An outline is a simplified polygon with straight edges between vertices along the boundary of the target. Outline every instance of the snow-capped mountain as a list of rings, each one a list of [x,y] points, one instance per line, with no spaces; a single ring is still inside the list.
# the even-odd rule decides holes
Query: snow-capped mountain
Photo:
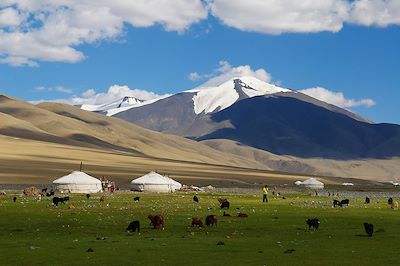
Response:
[[[197,115],[203,112],[206,114],[222,110],[230,106],[239,100],[252,97],[277,93],[282,92],[290,92],[291,90],[274,86],[276,85],[269,84],[253,77],[242,77],[240,78],[233,78],[226,82],[215,87],[200,87],[186,92],[194,92],[195,94],[193,98],[194,107],[194,111]]]
[[[153,103],[158,100],[163,98],[162,97],[154,99],[148,100],[143,100],[132,97],[126,96],[122,98],[122,99],[108,103],[98,105],[84,104],[81,107],[81,109],[88,111],[96,112],[104,114],[108,116],[112,116],[118,113],[129,110],[129,109],[142,106]]]
[[[155,100],[131,104],[118,108],[118,104],[114,104],[106,113],[152,130],[179,135],[200,141],[215,140],[229,140],[239,144],[281,155],[289,155],[298,157],[341,158],[357,158],[395,156],[400,156],[400,129],[399,125],[374,124],[363,118],[349,111],[316,99],[299,92],[267,83],[252,77],[234,78],[214,87],[207,87],[203,86]]]

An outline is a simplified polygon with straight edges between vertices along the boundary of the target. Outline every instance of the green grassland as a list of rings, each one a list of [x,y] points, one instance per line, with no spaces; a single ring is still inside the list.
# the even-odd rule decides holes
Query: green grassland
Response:
[[[348,208],[331,208],[331,198],[315,197],[297,194],[286,195],[286,199],[276,198],[267,203],[261,203],[261,195],[215,194],[199,194],[200,204],[192,203],[193,193],[157,194],[140,194],[141,202],[133,202],[134,193],[118,193],[111,196],[107,195],[104,203],[99,202],[100,195],[93,195],[89,200],[82,195],[72,195],[69,203],[56,207],[51,205],[49,197],[38,201],[32,197],[19,197],[16,203],[12,202],[12,195],[2,196],[0,200],[0,265],[7,265],[354,265],[399,265],[400,223],[400,211],[390,209],[385,199],[375,199],[368,205],[364,205],[364,199],[351,200]],[[203,220],[207,214],[216,214],[218,218],[218,227],[191,228],[191,217],[200,216]],[[152,229],[147,218],[148,214],[163,214],[166,220],[164,230]],[[232,207],[228,211],[233,217],[223,217],[216,198],[221,196],[229,199]],[[305,219],[318,217],[321,222],[319,231],[306,231]],[[124,231],[131,220],[141,220],[141,233],[129,233]],[[365,235],[363,222],[374,223],[376,232],[372,238]],[[240,211],[249,214],[248,218],[234,217]],[[68,204],[72,204],[77,208],[69,209]],[[91,247],[95,252],[86,252]],[[217,245],[221,240],[225,245]]]

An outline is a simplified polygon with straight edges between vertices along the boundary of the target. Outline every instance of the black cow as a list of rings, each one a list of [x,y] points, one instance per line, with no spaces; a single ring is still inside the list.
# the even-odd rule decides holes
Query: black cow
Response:
[[[367,197],[365,199],[365,204],[369,204],[370,203],[370,199],[371,198]]]
[[[136,203],[136,201],[140,201],[140,197],[134,197],[134,199],[133,199]]]
[[[49,188],[43,188],[42,191],[42,193],[46,193],[48,189]]]
[[[46,193],[46,196],[49,197],[53,196],[55,194],[53,190],[49,191],[51,192]]]
[[[130,232],[140,232],[140,222],[136,220],[134,221],[132,221],[128,226],[126,230]]]
[[[229,201],[225,201],[221,203],[220,208],[223,209],[229,209],[230,205]]]
[[[336,200],[333,200],[333,207],[336,208],[337,206],[341,207],[342,206],[340,201]]]
[[[365,222],[364,224],[364,228],[366,232],[369,237],[372,237],[374,231],[374,227],[373,224],[370,224]]]
[[[13,202],[16,202],[17,198],[15,195],[13,198]]]
[[[63,203],[69,201],[70,197],[69,199],[69,196],[65,196],[63,199]]]
[[[59,203],[64,203],[64,198],[58,197],[53,197],[53,200],[52,201],[55,206],[58,206]]]
[[[88,199],[92,196],[90,194],[86,194],[86,198]]]
[[[346,206],[350,205],[349,204],[349,199],[345,199],[340,202],[341,203],[341,207]]]
[[[199,198],[195,195],[194,197],[193,195],[193,201],[197,203],[199,202]]]
[[[311,219],[307,219],[306,222],[309,227],[309,230],[311,230],[311,228],[314,228],[316,231],[319,227],[320,223],[319,219],[315,218]]]
[[[393,204],[393,198],[390,197],[388,200],[388,204],[391,205]]]

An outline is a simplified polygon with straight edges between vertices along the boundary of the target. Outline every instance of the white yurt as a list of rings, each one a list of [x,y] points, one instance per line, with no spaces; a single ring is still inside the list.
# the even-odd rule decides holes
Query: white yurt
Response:
[[[343,185],[341,186],[354,186],[354,184],[353,183],[346,182],[341,184]]]
[[[296,181],[293,183],[297,186],[300,186],[302,183],[302,181]]]
[[[130,186],[131,190],[135,191],[148,192],[173,192],[180,189],[182,186],[180,183],[168,177],[159,174],[155,172],[151,172],[139,178],[138,178],[131,181]]]
[[[63,193],[93,193],[102,192],[102,185],[100,180],[85,173],[80,171],[75,171],[70,174],[59,178],[53,181],[54,186],[55,184],[55,189]]]
[[[314,178],[310,178],[302,182],[301,183],[300,185],[306,188],[317,189],[322,189],[324,188],[324,184],[316,179]]]

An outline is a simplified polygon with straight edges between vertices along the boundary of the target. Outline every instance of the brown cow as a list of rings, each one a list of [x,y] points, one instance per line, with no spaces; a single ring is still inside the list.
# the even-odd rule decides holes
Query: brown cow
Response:
[[[150,219],[151,223],[149,224],[151,225],[155,228],[154,229],[164,228],[164,219],[162,215],[150,215],[149,214],[148,219]]]
[[[215,226],[213,225],[217,226],[217,216],[215,215],[208,215],[206,218],[206,225],[209,226]]]
[[[101,203],[105,201],[105,196],[103,194],[100,198],[100,201]]]
[[[196,226],[201,227],[203,227],[203,224],[201,219],[197,217],[193,217],[192,220],[192,227]]]
[[[239,212],[238,215],[238,217],[243,218],[247,218],[248,216],[248,214]]]
[[[219,203],[221,204],[228,201],[227,200],[226,198],[225,198],[218,198]]]

